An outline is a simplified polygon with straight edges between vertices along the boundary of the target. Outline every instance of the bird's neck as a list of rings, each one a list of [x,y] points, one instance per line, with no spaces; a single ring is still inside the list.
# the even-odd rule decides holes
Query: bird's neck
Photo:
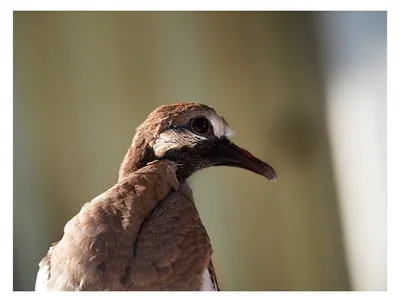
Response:
[[[134,138],[122,162],[119,172],[119,180],[142,168],[152,161],[159,160],[163,160],[156,156],[153,149],[146,140],[145,136],[140,133],[134,136]],[[163,159],[167,159],[174,162],[178,163],[178,168],[176,172],[179,182],[183,183],[195,172],[207,166],[207,162],[201,159],[200,154],[196,148],[183,147],[178,150],[175,149],[169,150],[163,155]]]
[[[152,149],[147,145],[143,143],[141,144],[134,140],[132,144],[129,148],[122,162],[119,172],[119,180],[140,169],[148,163],[157,159]]]
[[[129,148],[122,162],[119,172],[119,180],[142,168],[148,164],[148,163],[158,159],[154,153],[153,149],[143,141],[138,139],[134,138],[132,144]],[[178,179],[180,183],[184,183],[186,179],[190,177],[195,171],[199,169],[198,161],[192,160],[190,153],[186,152],[181,152],[176,150],[172,150],[172,151],[168,153],[167,159],[180,163],[176,172]]]

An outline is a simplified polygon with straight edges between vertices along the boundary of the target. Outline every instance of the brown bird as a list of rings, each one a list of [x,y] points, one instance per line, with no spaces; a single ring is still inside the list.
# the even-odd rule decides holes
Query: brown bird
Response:
[[[213,108],[197,103],[177,103],[158,107],[138,128],[120,168],[118,182],[108,190],[83,206],[80,212],[65,225],[63,238],[51,247],[40,263],[34,290],[82,291],[97,290],[105,291],[110,290],[131,291],[138,290],[219,290],[211,260],[212,252],[211,242],[194,203],[192,192],[186,181],[188,177],[198,170],[212,166],[229,166],[243,168],[264,176],[273,182],[277,177],[274,169],[245,150],[229,141],[230,129],[224,118],[218,115]]]

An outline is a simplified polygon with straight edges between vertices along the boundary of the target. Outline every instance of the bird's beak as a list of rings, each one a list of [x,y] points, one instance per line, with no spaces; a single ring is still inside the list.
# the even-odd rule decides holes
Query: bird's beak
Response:
[[[263,176],[272,182],[276,182],[277,175],[275,171],[271,166],[264,162],[259,159],[246,150],[241,148],[233,143],[227,139],[222,139],[216,143],[209,154],[209,159],[212,166],[229,166],[242,168],[253,172]]]

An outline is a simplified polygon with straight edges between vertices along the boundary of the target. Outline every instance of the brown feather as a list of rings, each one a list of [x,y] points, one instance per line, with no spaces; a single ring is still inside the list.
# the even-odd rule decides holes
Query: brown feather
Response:
[[[152,148],[157,136],[173,123],[176,125],[183,124],[190,118],[198,114],[216,114],[212,108],[198,103],[179,103],[160,107],[151,113],[144,123],[138,127],[134,138],[121,165],[118,183],[102,194],[83,206],[80,212],[65,225],[63,238],[53,246],[39,264],[41,272],[46,274],[43,279],[44,287],[50,290],[199,290],[203,282],[202,277],[204,270],[208,269],[213,282],[219,291],[211,261],[212,249],[210,240],[201,221],[193,200],[192,192],[186,182],[179,183],[176,173],[177,164],[167,160],[156,160]]]

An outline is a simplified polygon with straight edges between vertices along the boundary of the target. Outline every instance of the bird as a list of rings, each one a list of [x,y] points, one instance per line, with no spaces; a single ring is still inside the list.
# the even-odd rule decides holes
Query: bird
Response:
[[[220,291],[212,260],[213,250],[210,238],[201,220],[193,198],[193,193],[187,181],[192,174],[204,168],[216,166],[230,166],[248,170],[275,182],[277,175],[273,168],[244,149],[234,144],[230,139],[232,132],[229,123],[210,106],[195,102],[181,102],[161,106],[151,112],[142,124],[136,128],[135,134],[120,167],[117,183],[103,193],[83,205],[79,213],[65,224],[63,237],[57,242],[52,244],[44,258],[40,261],[35,284],[35,291]]]

